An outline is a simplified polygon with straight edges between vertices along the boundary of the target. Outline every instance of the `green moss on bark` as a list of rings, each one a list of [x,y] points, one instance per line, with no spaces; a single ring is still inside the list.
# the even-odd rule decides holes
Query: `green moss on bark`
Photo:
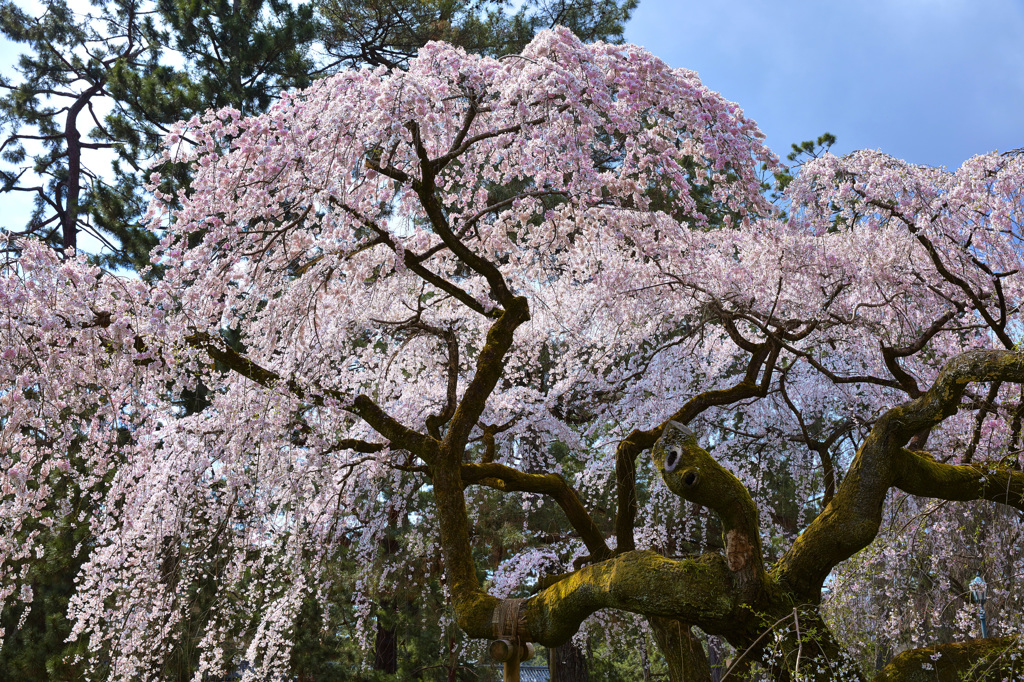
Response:
[[[1003,680],[1024,680],[1024,644],[1018,638],[1004,637],[1000,638],[977,639],[910,650],[900,654],[874,678],[874,682],[999,682]]]

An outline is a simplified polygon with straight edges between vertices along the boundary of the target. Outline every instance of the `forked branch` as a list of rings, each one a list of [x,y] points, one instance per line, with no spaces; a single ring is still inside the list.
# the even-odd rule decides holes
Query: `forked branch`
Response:
[[[983,468],[941,464],[905,447],[915,434],[934,427],[957,412],[968,384],[974,382],[1024,382],[1024,354],[1015,351],[978,350],[961,354],[945,365],[932,387],[918,398],[893,408],[880,417],[862,444],[835,497],[797,539],[775,568],[776,575],[782,584],[802,599],[818,600],[823,581],[834,567],[868,545],[876,536],[881,523],[884,500],[890,488],[897,487],[911,493],[941,499],[966,500],[989,499],[1021,508],[1024,474],[1003,465],[987,465]]]

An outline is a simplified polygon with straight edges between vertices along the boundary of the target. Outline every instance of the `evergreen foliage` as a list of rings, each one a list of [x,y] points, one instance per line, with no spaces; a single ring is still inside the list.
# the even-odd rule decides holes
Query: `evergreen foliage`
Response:
[[[338,66],[355,67],[364,65],[402,68],[428,41],[439,40],[463,47],[469,52],[494,56],[517,54],[542,29],[563,24],[586,42],[602,40],[615,43],[622,43],[624,26],[639,0],[527,0],[516,7],[508,0],[319,0],[318,8],[325,19],[324,45]]]

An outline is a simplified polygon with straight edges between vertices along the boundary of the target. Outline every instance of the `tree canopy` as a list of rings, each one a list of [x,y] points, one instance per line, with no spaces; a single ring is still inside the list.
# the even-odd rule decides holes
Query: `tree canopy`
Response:
[[[48,0],[30,11],[8,0],[0,1],[0,34],[26,48],[14,67],[17,77],[0,76],[0,134],[3,165],[0,169],[0,195],[25,196],[35,204],[26,225],[4,222],[3,229],[40,238],[64,249],[84,247],[102,266],[144,269],[155,241],[141,219],[150,196],[144,190],[147,168],[172,122],[209,109],[231,105],[247,115],[263,113],[282,90],[307,86],[313,78],[343,67],[377,66],[402,67],[427,41],[441,39],[491,55],[516,53],[541,29],[562,23],[588,39],[621,42],[623,27],[637,0],[563,0],[525,3],[513,10],[504,3],[367,0],[297,4],[276,0],[196,3],[173,0],[96,0],[87,11],[61,0]],[[165,192],[188,183],[188,174],[169,166],[164,171]],[[79,245],[79,234],[89,235],[85,245]]]
[[[153,259],[165,275],[154,283],[114,276],[27,239],[0,277],[0,435],[3,593],[10,605],[32,601],[27,568],[43,559],[32,541],[42,528],[88,516],[94,539],[68,610],[93,677],[154,679],[185,640],[198,652],[196,674],[286,678],[299,615],[310,596],[330,610],[332,556],[343,542],[372,572],[415,582],[438,570],[457,625],[471,638],[491,640],[506,617],[516,624],[510,638],[554,647],[612,611],[646,618],[676,679],[710,679],[702,637],[721,637],[735,650],[731,675],[761,670],[777,679],[866,679],[869,641],[901,652],[877,679],[913,679],[923,671],[951,680],[976,670],[1019,676],[1021,518],[1024,483],[1019,461],[1024,363],[1020,340],[1022,157],[988,153],[953,171],[920,167],[872,151],[804,163],[777,206],[766,199],[766,173],[778,165],[756,125],[690,71],[670,68],[640,47],[583,43],[565,28],[542,32],[517,55],[494,58],[431,42],[402,70],[348,70],[285,95],[264,114],[248,117],[228,106],[177,124],[166,138],[165,159],[191,167],[191,187],[171,197],[152,176],[149,224],[161,238]],[[510,557],[474,553],[474,529],[494,496],[521,499],[527,523],[546,500],[563,513],[562,530]],[[971,572],[983,572],[1002,611],[993,637],[977,641],[963,584]],[[884,588],[920,604],[912,616],[877,608]],[[187,414],[176,398],[202,381],[210,407]],[[403,553],[386,550],[396,518],[408,519]]]

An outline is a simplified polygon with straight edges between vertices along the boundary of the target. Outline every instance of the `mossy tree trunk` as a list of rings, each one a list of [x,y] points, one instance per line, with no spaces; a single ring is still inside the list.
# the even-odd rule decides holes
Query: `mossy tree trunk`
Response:
[[[586,654],[571,640],[562,645],[549,649],[549,674],[552,682],[588,682],[589,678]]]
[[[693,634],[690,627],[677,620],[661,617],[650,617],[649,621],[656,641],[667,662],[671,680],[684,680],[688,682],[711,682],[710,666],[701,641]]]
[[[898,655],[874,678],[874,682],[972,682],[1012,680],[1024,679],[1024,642],[1014,636],[972,640],[909,650]]]

